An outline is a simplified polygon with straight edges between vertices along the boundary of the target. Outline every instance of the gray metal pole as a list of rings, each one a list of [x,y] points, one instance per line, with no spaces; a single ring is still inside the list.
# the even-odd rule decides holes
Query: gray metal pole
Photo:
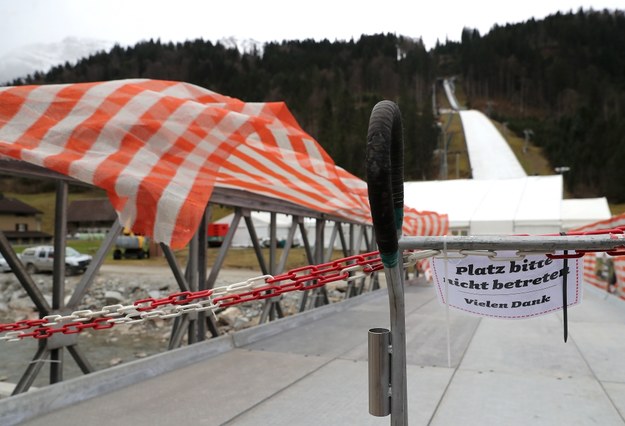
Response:
[[[559,236],[561,235],[539,236],[450,236],[402,237],[399,241],[399,248],[403,250],[410,249],[425,249],[442,250],[445,245],[450,251],[467,250],[510,250],[527,251],[550,252],[558,250],[611,250],[621,247],[625,247],[625,234],[598,234],[600,235]]]
[[[197,242],[198,244],[196,265],[197,281],[197,290],[206,290],[207,247],[208,245],[207,232],[207,225],[210,215],[210,206],[206,205],[197,233]],[[197,337],[200,342],[206,339],[206,312],[197,312]]]
[[[275,275],[276,263],[277,239],[277,216],[275,212],[270,212],[270,239],[269,262],[269,275]]]
[[[63,181],[57,181],[55,212],[54,239],[53,277],[52,302],[52,310],[58,310],[63,307],[64,299],[65,266],[67,223],[67,210],[68,184]]]
[[[352,222],[349,225],[349,249],[350,253],[348,254],[352,255],[356,254],[355,245],[355,239],[354,232],[355,226]]]
[[[197,231],[188,244],[189,250],[186,268],[185,277],[191,291],[198,291],[198,267],[197,269],[198,261],[198,236]],[[198,342],[198,331],[197,327],[198,323],[197,318],[197,312],[193,312],[186,315],[190,321],[189,320],[188,335],[188,343],[191,344]]]
[[[388,287],[389,297],[392,354],[391,359],[391,424],[394,426],[404,426],[408,425],[407,416],[407,391],[406,368],[406,349],[405,316],[404,284],[403,282],[402,263],[392,268],[384,267]]]
[[[302,219],[299,224],[300,231],[302,238],[307,260],[310,265],[315,264],[314,255],[309,242],[306,227]],[[306,309],[308,300],[308,296],[309,290],[307,290],[302,293],[302,299],[301,297],[299,312],[304,312]]]
[[[381,328],[374,328],[369,330],[368,339],[369,405],[369,411],[371,415],[382,417],[389,415],[391,411],[390,402],[390,383],[391,361],[390,351],[391,343],[391,335],[388,329]]]
[[[60,312],[64,306],[65,281],[66,269],[65,265],[66,249],[68,184],[64,181],[58,180],[57,183],[55,211],[54,242],[53,276],[52,297],[52,308],[53,312]],[[56,383],[63,380],[63,347],[50,349],[50,383]]]

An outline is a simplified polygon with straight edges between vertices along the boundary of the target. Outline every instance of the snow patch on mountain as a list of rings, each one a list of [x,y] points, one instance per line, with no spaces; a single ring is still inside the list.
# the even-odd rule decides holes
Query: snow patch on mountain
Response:
[[[264,49],[264,43],[258,41],[253,39],[246,39],[240,40],[235,37],[231,36],[232,37],[225,37],[218,40],[220,44],[227,48],[231,48],[236,49],[241,53],[251,53],[256,52],[261,57]]]

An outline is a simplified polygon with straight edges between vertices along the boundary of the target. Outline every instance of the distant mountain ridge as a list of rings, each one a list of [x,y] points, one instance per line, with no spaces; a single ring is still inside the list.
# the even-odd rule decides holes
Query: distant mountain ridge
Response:
[[[80,60],[88,57],[99,52],[107,52],[118,43],[113,41],[87,38],[67,37],[60,42],[32,44],[0,56],[0,85],[7,84],[16,79],[23,78],[36,72],[45,73],[55,66],[63,65],[67,62],[74,66]],[[228,48],[238,49],[242,53],[257,52],[262,55],[263,43],[252,39],[238,39],[234,37],[226,37],[219,40],[222,45]]]
[[[108,51],[115,43],[111,41],[73,37],[67,37],[60,42],[52,43],[41,43],[33,44],[6,54],[0,57],[0,83],[7,83],[15,79],[25,77],[36,72],[44,73],[50,70],[53,66],[62,65],[68,62],[73,65],[79,60],[100,51]]]
[[[389,34],[377,34],[346,42],[316,41],[312,40],[272,42],[260,46],[254,41],[229,38],[214,42],[199,39],[174,43],[151,39],[129,47],[114,45],[109,51],[96,53],[78,62],[75,66],[63,64],[51,68],[48,72],[33,74],[14,80],[11,84],[41,84],[74,83],[140,78],[188,82],[230,96],[250,102],[284,101],[301,126],[319,142],[338,165],[358,176],[364,176],[364,150],[363,141],[370,113],[376,102],[383,99],[394,99],[410,120],[406,122],[405,135],[412,142],[406,146],[407,165],[405,170],[408,178],[421,178],[429,176],[430,161],[437,137],[430,98],[430,83],[433,79],[431,61],[422,41]]]
[[[434,151],[442,141],[432,105],[432,89],[439,77],[457,76],[467,107],[484,111],[520,136],[530,129],[532,142],[542,148],[553,167],[568,167],[564,179],[569,193],[575,198],[605,196],[613,203],[625,202],[625,46],[625,11],[579,11],[575,13],[557,13],[544,19],[493,27],[486,35],[466,27],[459,42],[445,42],[428,51],[421,41],[393,34],[362,35],[357,41],[297,40],[266,43],[259,50],[253,43],[247,47],[230,38],[217,43],[200,39],[176,43],[148,40],[131,47],[114,46],[107,52],[93,54],[74,66],[55,66],[47,72],[16,79],[12,84],[72,83],[137,78],[183,81],[250,102],[284,101],[302,127],[318,141],[338,165],[360,177],[364,177],[364,149],[369,117],[374,104],[383,99],[397,101],[404,119],[405,157],[405,176],[407,180],[430,179],[438,175],[438,165],[433,161]]]

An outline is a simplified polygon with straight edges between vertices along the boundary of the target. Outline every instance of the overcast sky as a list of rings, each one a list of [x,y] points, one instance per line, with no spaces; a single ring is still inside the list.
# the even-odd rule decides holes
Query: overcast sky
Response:
[[[468,0],[427,1],[413,0],[358,0],[354,1],[320,0],[301,2],[294,0],[170,0],[0,0],[0,55],[33,43],[57,42],[69,36],[118,42],[123,45],[131,45],[141,40],[158,37],[163,41],[182,41],[201,37],[213,41],[233,36],[239,39],[254,39],[261,42],[277,40],[310,38],[336,40],[357,39],[360,35],[387,32],[423,39],[428,48],[434,47],[436,40],[459,40],[463,27],[477,28],[483,35],[495,24],[522,22],[532,17],[541,18],[559,11],[575,11],[581,7],[585,9],[625,9],[624,0],[524,0],[516,1]]]

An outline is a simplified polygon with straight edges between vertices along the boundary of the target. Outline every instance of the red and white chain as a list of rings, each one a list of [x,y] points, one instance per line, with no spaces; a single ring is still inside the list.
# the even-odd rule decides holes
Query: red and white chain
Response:
[[[352,256],[322,264],[297,268],[276,276],[266,275],[252,278],[245,281],[205,290],[176,292],[162,298],[149,298],[138,300],[129,305],[118,304],[105,306],[99,310],[79,310],[67,315],[50,315],[40,319],[24,320],[0,325],[0,341],[18,341],[27,337],[46,339],[58,333],[65,334],[75,334],[87,329],[108,329],[120,324],[133,324],[155,319],[168,319],[192,312],[215,311],[231,306],[248,302],[274,298],[288,292],[313,290],[335,281],[352,281],[367,277],[383,268],[378,251]],[[436,251],[424,251],[420,252],[407,252],[404,256],[404,266],[409,267],[418,260],[433,255]]]
[[[192,312],[215,311],[234,305],[278,297],[287,292],[313,290],[332,282],[343,281],[349,282],[367,277],[384,268],[378,251],[351,256],[323,264],[300,267],[276,276],[266,275],[255,277],[241,282],[206,290],[177,292],[162,298],[149,298],[138,300],[130,305],[117,304],[105,306],[99,310],[79,310],[67,315],[51,315],[38,319],[17,321],[13,323],[0,324],[0,341],[18,341],[27,337],[46,339],[58,333],[67,334],[75,334],[87,329],[101,330],[111,328],[118,324],[133,324],[154,319],[168,319]],[[459,250],[454,254],[444,253],[446,258],[462,258],[472,255],[484,255],[495,261],[505,261],[518,260],[529,254],[543,254],[551,258],[579,258],[589,251],[580,250],[566,254],[555,254],[551,252],[527,252],[517,251],[514,256],[501,257],[493,250]],[[406,251],[403,256],[403,266],[407,268],[422,260],[443,255],[440,250],[423,250],[419,251]],[[623,250],[606,251],[611,255],[625,255]],[[616,232],[624,233],[621,229],[600,231],[601,233]]]

